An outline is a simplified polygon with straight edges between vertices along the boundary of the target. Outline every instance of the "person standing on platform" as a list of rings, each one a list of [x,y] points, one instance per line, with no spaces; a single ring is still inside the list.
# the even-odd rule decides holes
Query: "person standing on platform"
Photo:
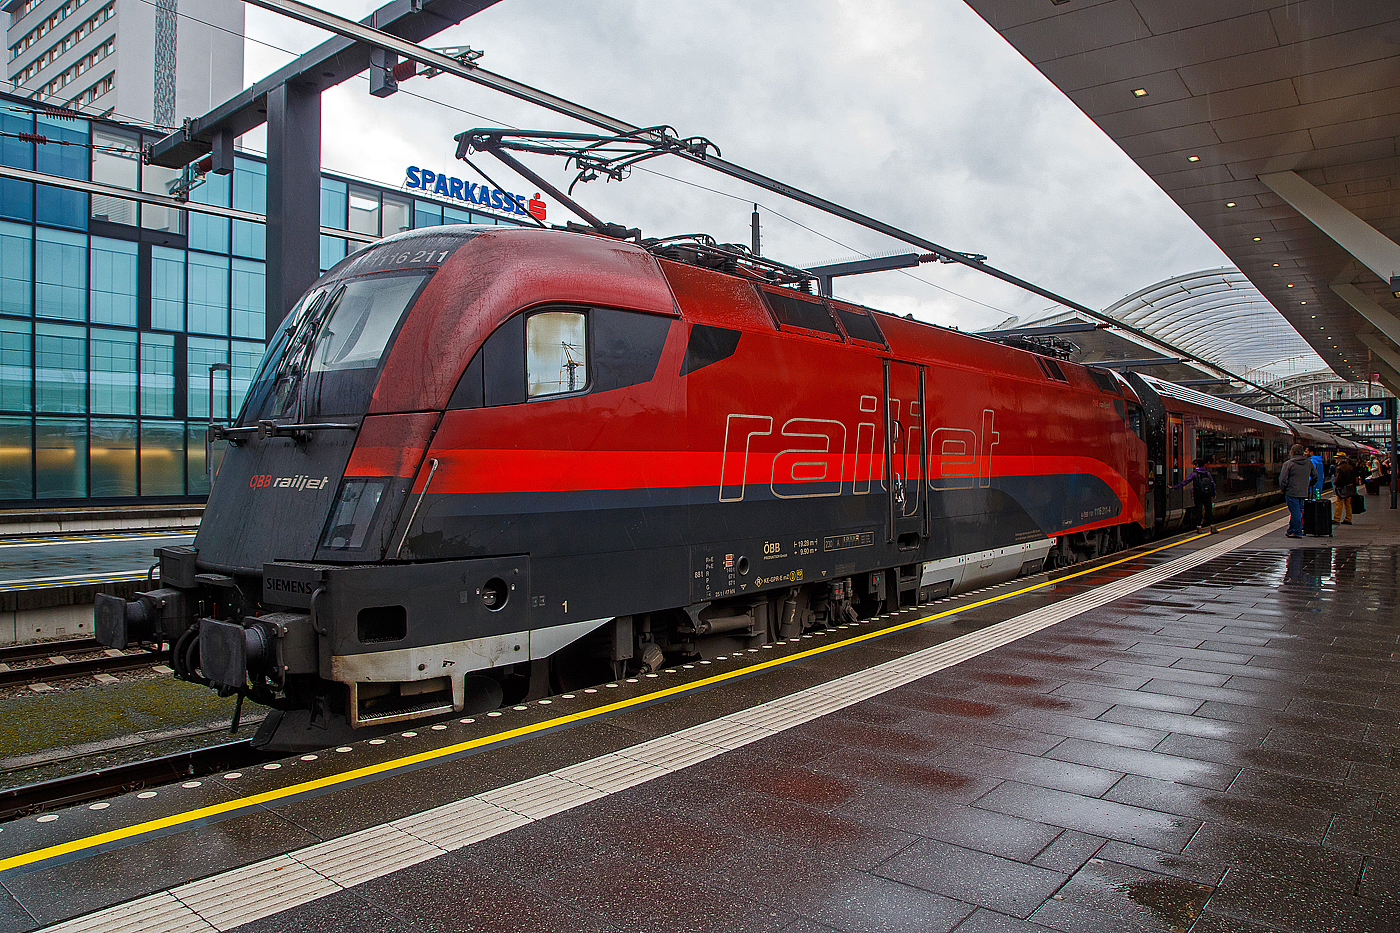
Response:
[[[1216,493],[1216,484],[1203,459],[1198,458],[1193,461],[1195,468],[1182,482],[1171,487],[1177,489],[1191,484],[1193,493],[1196,528],[1207,527],[1212,534],[1216,533],[1213,521],[1213,499]]]
[[[1285,537],[1296,538],[1303,538],[1303,504],[1308,497],[1315,477],[1320,483],[1320,471],[1306,454],[1302,445],[1294,444],[1290,450],[1290,458],[1282,466],[1279,476],[1279,485],[1283,491],[1290,513],[1290,521]]]
[[[1338,451],[1335,456],[1335,471],[1333,481],[1336,494],[1336,502],[1334,512],[1334,521],[1343,524],[1352,524],[1353,510],[1352,498],[1355,494],[1357,477],[1355,466],[1344,451]]]
[[[1304,451],[1315,469],[1315,474],[1309,489],[1309,498],[1316,498],[1321,495],[1326,475],[1326,465],[1323,457],[1313,446],[1307,446]]]
[[[1378,495],[1379,491],[1379,482],[1381,475],[1381,464],[1378,456],[1372,455],[1369,467],[1369,471],[1366,477],[1365,482],[1368,495]]]

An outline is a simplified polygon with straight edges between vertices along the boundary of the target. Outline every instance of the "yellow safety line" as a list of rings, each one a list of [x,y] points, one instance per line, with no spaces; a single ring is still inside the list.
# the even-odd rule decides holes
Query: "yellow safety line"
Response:
[[[379,775],[605,715],[693,691],[758,672],[871,640],[1136,560],[1210,536],[1208,532],[1059,577],[917,619],[745,667],[629,699],[435,749],[144,822],[28,852],[0,860],[0,872],[188,823]],[[1285,509],[1275,509],[1226,526],[1226,530],[1261,519]]]
[[[63,546],[115,542],[120,543],[177,538],[194,537],[196,531],[192,530],[177,530],[166,532],[118,532],[110,534],[88,534],[73,537],[51,536],[41,537],[33,536],[8,539],[0,538],[0,549],[28,547]]]
[[[91,576],[76,576],[72,578],[38,578],[0,583],[0,592],[10,592],[71,586],[78,586],[142,580],[147,578],[149,574],[144,570],[134,570],[130,571],[116,571],[101,575]]]

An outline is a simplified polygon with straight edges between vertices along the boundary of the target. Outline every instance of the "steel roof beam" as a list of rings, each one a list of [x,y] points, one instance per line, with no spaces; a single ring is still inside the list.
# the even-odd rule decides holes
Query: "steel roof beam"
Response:
[[[1400,246],[1291,170],[1258,175],[1258,179],[1322,232],[1363,264],[1388,285],[1392,275],[1400,274]]]
[[[137,191],[101,183],[56,176],[0,165],[0,177],[91,194],[210,216],[263,224],[266,220],[266,215],[192,201],[181,201],[169,196]],[[343,229],[321,226],[318,231],[321,235],[342,238],[354,243],[367,244],[375,241],[379,238]]]
[[[1034,336],[1048,336],[1073,333],[1080,333],[1108,329],[1109,324],[1084,322],[1068,324],[1036,326],[998,330],[975,332],[976,336],[994,339],[1005,337]]]
[[[187,125],[154,144],[151,150],[152,163],[178,169],[211,152],[214,138],[225,131],[235,138],[261,125],[267,120],[267,93],[288,83],[314,86],[318,91],[332,87],[369,68],[371,49],[382,43],[368,44],[343,34],[336,35],[203,116],[189,120]],[[417,43],[498,2],[491,0],[393,0],[362,21],[379,32]],[[280,5],[262,0],[254,5],[289,15]],[[333,32],[340,31],[317,22],[310,23]],[[463,66],[454,59],[447,59],[459,68]]]
[[[1119,360],[1101,360],[1084,364],[1091,365],[1101,368],[1118,369],[1134,369],[1148,367],[1178,364],[1185,362],[1182,358],[1161,357],[1159,358],[1150,358]]]

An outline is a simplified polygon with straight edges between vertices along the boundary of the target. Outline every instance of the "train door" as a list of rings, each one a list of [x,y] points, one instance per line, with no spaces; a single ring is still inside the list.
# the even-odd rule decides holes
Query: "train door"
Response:
[[[1167,498],[1167,521],[1173,522],[1181,518],[1185,511],[1185,489],[1172,489],[1183,480],[1185,470],[1187,434],[1181,415],[1168,414],[1167,462],[1168,485]]]
[[[925,400],[923,366],[887,360],[884,367],[886,428],[885,437],[885,483],[887,498],[887,540],[903,549],[917,548],[928,534],[925,483],[927,472],[924,422]]]

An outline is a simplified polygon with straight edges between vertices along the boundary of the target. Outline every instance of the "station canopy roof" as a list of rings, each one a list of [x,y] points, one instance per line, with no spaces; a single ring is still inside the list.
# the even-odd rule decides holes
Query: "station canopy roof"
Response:
[[[1238,269],[1225,267],[1177,276],[1153,284],[1123,298],[1105,310],[1107,314],[1233,372],[1268,378],[1327,369],[1324,361]]]
[[[1385,0],[965,0],[1109,135],[1222,249],[1240,271],[1338,375],[1362,383],[1372,371],[1393,391],[1400,389],[1400,298],[1393,297],[1390,278],[1400,271],[1400,3]],[[1243,345],[1252,340],[1292,352],[1242,313],[1230,325]],[[1182,334],[1190,328],[1184,306],[1163,312]],[[1196,330],[1202,340],[1212,328],[1208,321]]]

